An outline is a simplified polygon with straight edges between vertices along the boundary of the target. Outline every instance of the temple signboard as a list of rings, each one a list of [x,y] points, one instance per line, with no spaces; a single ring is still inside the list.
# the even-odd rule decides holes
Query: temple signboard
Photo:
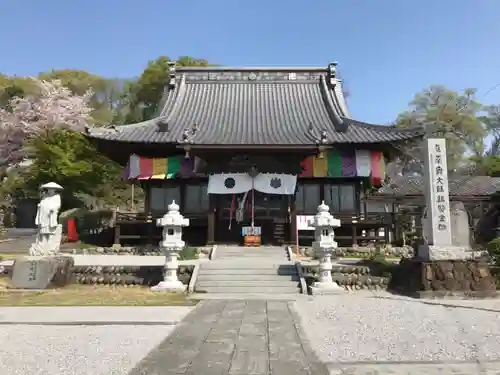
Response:
[[[425,141],[424,153],[425,175],[425,193],[427,209],[427,229],[426,234],[428,245],[441,246],[448,246],[451,244],[450,209],[450,205],[448,185],[448,176],[446,154],[446,146],[445,139],[441,138],[430,138]]]

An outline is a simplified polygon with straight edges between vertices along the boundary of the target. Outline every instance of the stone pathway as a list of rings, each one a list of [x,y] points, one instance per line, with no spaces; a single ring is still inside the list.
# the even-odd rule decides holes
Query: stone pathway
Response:
[[[292,301],[237,301],[207,300],[201,302],[176,328],[173,333],[158,346],[131,371],[128,375],[171,375],[175,374],[236,375],[327,375],[328,371],[325,365],[319,362],[312,351],[299,323],[299,319],[292,307]]]

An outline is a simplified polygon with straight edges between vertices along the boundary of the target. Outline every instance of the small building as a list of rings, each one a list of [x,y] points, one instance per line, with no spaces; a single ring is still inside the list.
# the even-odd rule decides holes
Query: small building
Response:
[[[146,192],[145,210],[150,219],[164,213],[173,199],[179,203],[181,212],[190,219],[191,225],[185,232],[185,242],[194,244],[241,243],[243,234],[252,228],[260,233],[263,244],[296,243],[298,217],[314,214],[323,199],[336,217],[341,219],[342,225],[336,232],[339,243],[346,246],[355,244],[364,227],[390,225],[390,217],[363,211],[361,198],[367,189],[381,184],[385,177],[385,163],[399,154],[401,143],[418,139],[423,135],[420,129],[403,130],[390,126],[371,124],[355,120],[350,115],[336,71],[336,62],[324,67],[233,68],[229,67],[179,68],[171,63],[161,106],[156,117],[145,122],[109,128],[89,128],[86,133],[100,151],[124,166],[126,178],[142,186]]]
[[[421,220],[425,207],[425,182],[423,176],[398,176],[390,180],[386,180],[385,184],[374,192],[366,196],[363,203],[370,211],[377,212],[389,211],[394,213],[391,232],[393,241],[401,240],[402,221],[410,218],[419,233],[421,230]],[[462,202],[469,218],[469,228],[472,236],[476,239],[478,225],[491,208],[494,196],[500,189],[500,178],[487,176],[466,176],[450,175],[448,183],[450,202]]]

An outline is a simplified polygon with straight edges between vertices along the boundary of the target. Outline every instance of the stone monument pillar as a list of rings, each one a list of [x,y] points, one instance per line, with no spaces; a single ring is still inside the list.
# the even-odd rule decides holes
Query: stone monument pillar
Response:
[[[332,268],[331,258],[333,253],[337,247],[337,244],[334,240],[334,228],[340,227],[340,220],[334,218],[329,212],[329,207],[323,202],[318,208],[318,212],[313,219],[308,222],[308,225],[315,228],[315,240],[312,245],[315,253],[319,261],[319,280],[310,287],[312,294],[331,294],[340,292],[344,290],[337,283],[333,281],[331,272]]]
[[[38,230],[36,240],[30,247],[29,252],[29,256],[53,256],[58,255],[62,238],[62,225],[58,223],[58,216],[61,205],[60,191],[64,188],[55,182],[51,182],[40,186],[40,193],[41,199],[38,205],[35,221]]]
[[[444,138],[427,138],[423,147],[424,167],[424,171],[426,214],[422,221],[425,244],[419,247],[418,252],[418,256],[423,260],[463,260],[471,258],[471,252],[467,251],[469,246],[454,246],[452,243],[452,236],[449,193],[448,186],[448,177],[446,151],[446,142]]]
[[[157,220],[157,226],[163,227],[162,238],[160,246],[165,254],[166,260],[164,268],[164,280],[157,285],[152,287],[151,290],[155,291],[178,292],[183,292],[186,290],[186,286],[179,281],[177,275],[179,252],[184,248],[185,244],[182,238],[182,228],[189,226],[189,219],[184,218],[179,212],[179,206],[173,201],[168,207],[168,213],[161,218]]]
[[[450,297],[483,298],[496,296],[496,280],[491,274],[488,263],[481,260],[472,259],[474,254],[466,243],[453,243],[452,229],[453,221],[450,215],[450,206],[446,157],[445,139],[431,138],[425,140],[424,150],[425,166],[425,181],[426,213],[422,219],[423,235],[426,243],[419,247],[417,256],[411,259],[403,258],[393,273],[389,284],[389,288],[400,293],[419,298],[445,298]]]

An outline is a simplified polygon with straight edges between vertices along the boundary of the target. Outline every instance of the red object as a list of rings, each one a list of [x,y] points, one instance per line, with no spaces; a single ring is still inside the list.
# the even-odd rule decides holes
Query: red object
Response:
[[[382,181],[382,174],[381,165],[383,156],[382,152],[372,152],[371,155],[371,176],[373,185],[378,186],[380,186]]]
[[[67,241],[70,242],[77,242],[78,240],[78,235],[76,227],[76,222],[74,218],[71,218],[67,220]]]
[[[313,167],[314,157],[310,156],[308,157],[307,157],[299,164],[301,165],[303,169],[299,176],[302,177],[313,177]]]
[[[153,159],[151,158],[140,157],[139,166],[140,164],[140,172],[139,179],[150,179],[153,173]]]

